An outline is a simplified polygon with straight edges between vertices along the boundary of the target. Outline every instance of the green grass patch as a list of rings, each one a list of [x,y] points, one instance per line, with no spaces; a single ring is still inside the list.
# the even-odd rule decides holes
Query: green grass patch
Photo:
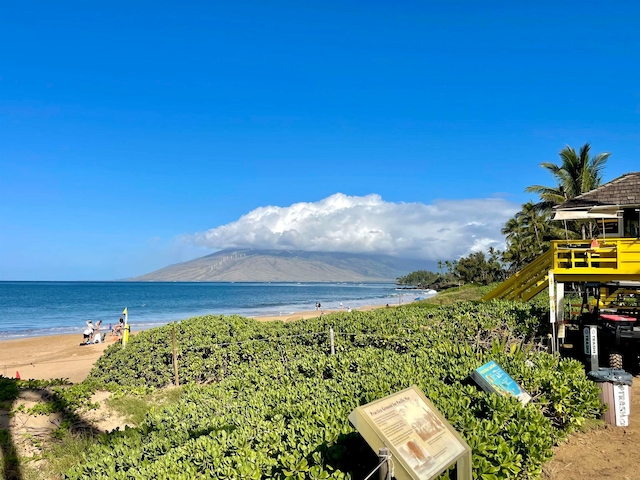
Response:
[[[176,403],[180,398],[183,392],[182,388],[168,387],[161,390],[157,390],[152,393],[145,395],[130,395],[124,394],[112,397],[106,401],[107,406],[125,418],[126,422],[136,425],[141,424],[148,412],[154,407],[158,407]]]
[[[108,399],[106,403],[108,407],[124,417],[127,423],[131,423],[138,426],[144,419],[151,407],[150,399],[146,397],[142,397],[125,395],[120,397]]]
[[[458,287],[454,287],[441,292],[434,296],[420,302],[439,306],[468,301],[478,301],[482,299],[482,297],[492,290],[497,285],[483,286],[470,284]]]
[[[98,443],[99,438],[83,433],[71,433],[68,431],[62,431],[57,440],[50,444],[45,453],[45,458],[47,459],[46,478],[63,478],[63,474],[73,466],[77,464],[87,450]]]

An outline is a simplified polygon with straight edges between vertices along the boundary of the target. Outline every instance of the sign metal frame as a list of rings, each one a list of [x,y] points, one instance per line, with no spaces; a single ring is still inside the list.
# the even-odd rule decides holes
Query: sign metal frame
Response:
[[[394,477],[398,480],[433,480],[455,463],[457,480],[472,480],[472,466],[471,449],[465,441],[416,385],[409,388],[357,408],[347,417],[375,452],[384,447],[389,448],[395,468]]]

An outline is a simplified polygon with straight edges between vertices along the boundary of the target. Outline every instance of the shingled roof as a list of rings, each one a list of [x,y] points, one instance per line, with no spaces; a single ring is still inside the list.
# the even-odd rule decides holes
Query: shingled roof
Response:
[[[640,206],[640,172],[630,172],[619,177],[595,189],[580,195],[557,206],[554,208],[561,210],[585,207],[591,207],[599,205],[613,205],[623,207]]]

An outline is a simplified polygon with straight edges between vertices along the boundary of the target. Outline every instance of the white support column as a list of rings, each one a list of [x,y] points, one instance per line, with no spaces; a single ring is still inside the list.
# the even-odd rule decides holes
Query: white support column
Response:
[[[558,339],[564,344],[565,332],[565,304],[564,287],[564,283],[558,282],[556,285],[556,307],[558,327]]]
[[[548,270],[548,282],[550,313],[550,319],[552,335],[552,354],[556,354],[556,303],[555,286],[555,282],[553,270]]]

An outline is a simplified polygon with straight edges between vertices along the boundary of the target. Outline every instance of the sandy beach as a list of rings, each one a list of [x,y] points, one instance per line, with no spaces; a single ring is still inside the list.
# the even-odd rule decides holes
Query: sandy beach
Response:
[[[115,337],[107,335],[105,343],[92,345],[81,346],[82,334],[72,334],[4,340],[0,341],[0,374],[4,376],[14,378],[18,372],[21,379],[42,379],[67,378],[75,384],[84,380],[97,360],[105,349],[115,341]],[[261,321],[292,321],[316,317],[320,315],[320,311],[304,311],[282,316],[260,317],[255,319]],[[378,308],[382,306],[367,306],[356,309],[362,311]],[[325,314],[333,312],[326,310]],[[132,336],[137,332],[132,331]]]

